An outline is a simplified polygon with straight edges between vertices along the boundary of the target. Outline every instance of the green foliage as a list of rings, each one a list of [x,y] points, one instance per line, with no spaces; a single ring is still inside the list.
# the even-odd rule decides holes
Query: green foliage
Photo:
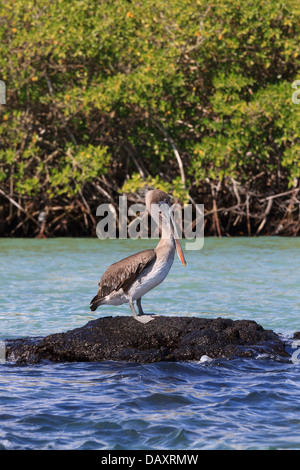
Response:
[[[76,149],[72,146],[68,147],[64,155],[59,160],[56,166],[51,169],[49,181],[50,185],[48,192],[50,196],[65,194],[72,196],[80,190],[84,183],[87,183],[95,179],[100,175],[106,173],[110,158],[106,147],[95,147],[90,144],[89,145],[80,147]]]
[[[42,194],[49,199],[64,195],[71,198],[86,184],[91,184],[106,174],[114,187],[129,191],[136,191],[145,185],[154,185],[166,189],[186,201],[188,188],[198,186],[204,179],[219,180],[230,177],[264,187],[272,185],[280,167],[281,184],[292,186],[300,175],[300,105],[291,104],[292,82],[300,78],[299,59],[300,7],[298,0],[237,2],[225,0],[208,3],[203,0],[158,0],[99,2],[92,0],[60,0],[53,2],[46,0],[4,0],[0,6],[0,79],[6,82],[7,104],[0,107],[0,183],[17,194],[30,196]],[[187,183],[183,185],[170,139],[176,143],[182,159]],[[140,162],[150,176],[143,178],[137,175],[135,161]],[[161,130],[162,126],[169,138]]]
[[[132,193],[136,192],[142,188],[148,187],[152,188],[159,189],[173,195],[174,199],[180,201],[184,203],[188,203],[188,192],[186,188],[182,183],[181,179],[177,177],[170,183],[162,179],[157,176],[153,177],[149,176],[147,178],[143,178],[137,173],[133,173],[131,178],[125,183],[121,189],[122,192],[128,193]]]

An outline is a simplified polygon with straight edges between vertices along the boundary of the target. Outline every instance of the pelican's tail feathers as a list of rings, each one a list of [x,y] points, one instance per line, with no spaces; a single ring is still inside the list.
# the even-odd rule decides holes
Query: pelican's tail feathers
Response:
[[[99,298],[98,293],[92,300],[90,304],[90,307],[91,311],[94,311],[101,305],[103,298]]]

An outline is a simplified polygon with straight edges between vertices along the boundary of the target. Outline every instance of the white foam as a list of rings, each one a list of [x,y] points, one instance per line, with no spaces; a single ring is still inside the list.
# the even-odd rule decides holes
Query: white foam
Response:
[[[213,361],[213,359],[206,355],[202,355],[204,356],[201,356],[199,363],[200,361],[200,363],[209,362]]]

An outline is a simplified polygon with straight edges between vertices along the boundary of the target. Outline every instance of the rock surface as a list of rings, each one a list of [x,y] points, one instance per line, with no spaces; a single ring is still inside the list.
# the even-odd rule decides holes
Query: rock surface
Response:
[[[147,324],[142,324],[129,316],[100,318],[89,322],[82,327],[61,333],[52,334],[42,338],[25,338],[6,340],[6,347],[7,359],[21,363],[34,363],[46,360],[56,362],[90,362],[111,360],[147,363],[162,361],[199,361],[201,357],[206,355],[212,358],[252,357],[261,353],[265,353],[283,356],[289,356],[285,349],[284,343],[277,334],[270,330],[266,330],[254,321],[225,319],[221,318],[209,319],[195,317],[159,316]]]

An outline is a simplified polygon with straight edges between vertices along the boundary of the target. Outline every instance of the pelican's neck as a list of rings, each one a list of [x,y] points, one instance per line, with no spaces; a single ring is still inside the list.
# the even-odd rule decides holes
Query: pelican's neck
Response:
[[[175,241],[170,229],[164,224],[162,224],[162,229],[161,238],[156,248],[156,250],[160,250],[162,249],[167,252],[175,250]]]

